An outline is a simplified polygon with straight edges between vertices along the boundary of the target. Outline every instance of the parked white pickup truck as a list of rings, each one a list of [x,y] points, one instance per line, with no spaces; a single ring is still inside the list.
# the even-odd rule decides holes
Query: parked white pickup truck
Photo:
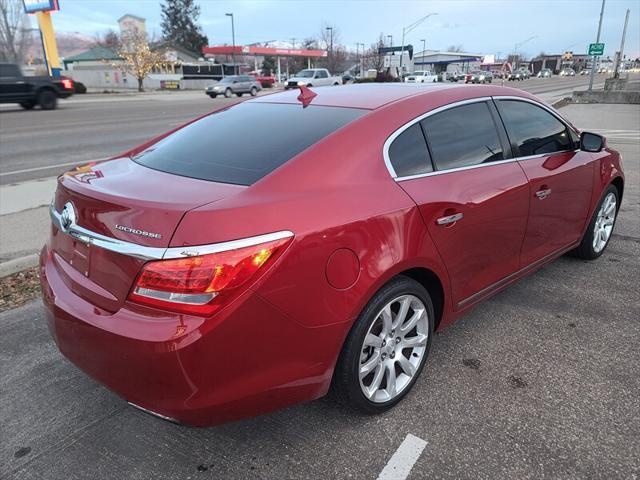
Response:
[[[405,83],[430,83],[438,81],[438,76],[430,71],[416,71],[412,74],[408,75],[405,79]]]
[[[341,77],[335,76],[331,76],[328,70],[323,68],[318,68],[314,69],[306,69],[299,72],[288,80],[285,84],[285,90],[302,86],[312,87],[313,86],[338,85],[342,83]]]

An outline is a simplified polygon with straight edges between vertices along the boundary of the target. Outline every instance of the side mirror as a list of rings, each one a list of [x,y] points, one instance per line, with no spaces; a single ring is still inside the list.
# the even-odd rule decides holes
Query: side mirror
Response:
[[[599,152],[604,148],[605,144],[605,138],[602,136],[594,133],[586,132],[582,132],[580,136],[580,149],[584,151],[591,152]]]

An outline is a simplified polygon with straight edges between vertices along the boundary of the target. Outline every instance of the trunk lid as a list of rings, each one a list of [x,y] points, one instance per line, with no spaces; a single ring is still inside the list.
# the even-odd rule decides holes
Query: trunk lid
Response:
[[[184,214],[190,210],[235,194],[247,187],[218,183],[173,175],[144,167],[125,157],[79,168],[63,175],[59,179],[53,206],[57,212],[61,212],[66,203],[73,205],[77,225],[98,234],[139,245],[163,248],[168,246],[172,236]],[[85,244],[52,227],[50,246],[54,262],[68,286],[73,292],[100,308],[113,312],[118,310],[127,296],[144,260]]]

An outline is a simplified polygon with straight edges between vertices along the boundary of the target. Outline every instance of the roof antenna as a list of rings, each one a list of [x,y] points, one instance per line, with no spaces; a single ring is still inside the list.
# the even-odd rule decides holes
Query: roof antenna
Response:
[[[318,94],[314,92],[309,88],[303,85],[299,85],[300,93],[296,99],[303,104],[303,108],[306,108],[311,102],[316,95]]]

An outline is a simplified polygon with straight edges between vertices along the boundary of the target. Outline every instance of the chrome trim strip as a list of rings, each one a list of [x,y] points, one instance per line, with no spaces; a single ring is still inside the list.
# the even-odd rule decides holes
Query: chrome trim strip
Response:
[[[492,99],[497,100],[512,100],[521,101],[533,104],[542,108],[550,113],[554,116],[560,121],[568,128],[572,129],[576,133],[574,128],[568,124],[566,120],[560,116],[560,114],[551,107],[547,105],[529,98],[516,96],[504,95],[494,96],[493,95]]]
[[[60,215],[52,204],[50,208],[50,215],[53,223],[59,231],[72,237],[88,245],[93,245],[114,252],[148,261],[149,260],[172,259],[215,253],[256,245],[261,243],[283,239],[294,236],[292,231],[280,231],[252,237],[207,245],[176,247],[150,247],[120,240],[93,232],[76,224],[72,224],[67,228],[63,227]]]
[[[457,303],[457,308],[460,309],[471,303],[474,303],[479,300],[495,293],[515,279],[519,278],[552,260],[575,248],[580,242],[573,242],[569,247],[564,247],[545,256],[522,268],[508,275]]]
[[[409,176],[399,177],[393,178],[397,182],[421,178],[452,173],[479,168],[515,162],[519,159],[515,158],[512,158],[509,159],[487,163],[484,163],[454,168],[450,169],[424,173],[425,174],[417,174]]]
[[[295,236],[292,231],[285,230],[257,236],[208,245],[177,247],[167,248],[163,257],[164,259],[179,258],[216,253],[224,251],[232,250],[251,246],[267,242],[279,240]]]
[[[93,245],[108,250],[145,260],[155,260],[162,259],[167,248],[150,247],[144,246],[123,241],[96,233],[82,227],[76,224],[71,224],[67,229],[62,225],[61,216],[55,209],[52,203],[50,210],[50,214],[53,224],[62,232],[88,245]]]
[[[138,405],[129,401],[127,401],[128,404],[137,409],[145,413],[176,424],[181,425],[183,424],[179,421],[171,417],[166,416],[145,408]]]
[[[425,173],[398,177],[391,163],[389,155],[389,149],[392,142],[404,131],[423,119],[446,110],[467,104],[487,101],[492,99],[503,100],[517,100],[527,102],[543,108],[550,113],[560,121],[569,129],[577,133],[571,125],[550,107],[528,98],[515,96],[494,96],[492,97],[479,97],[456,102],[439,107],[411,120],[392,133],[385,142],[383,148],[383,155],[385,164],[392,178],[397,182],[422,178],[432,176],[485,167],[526,160],[533,159],[565,152],[566,151],[549,152],[549,153],[517,157],[495,162],[483,163],[443,170],[439,170]],[[574,152],[580,151],[577,148]]]

